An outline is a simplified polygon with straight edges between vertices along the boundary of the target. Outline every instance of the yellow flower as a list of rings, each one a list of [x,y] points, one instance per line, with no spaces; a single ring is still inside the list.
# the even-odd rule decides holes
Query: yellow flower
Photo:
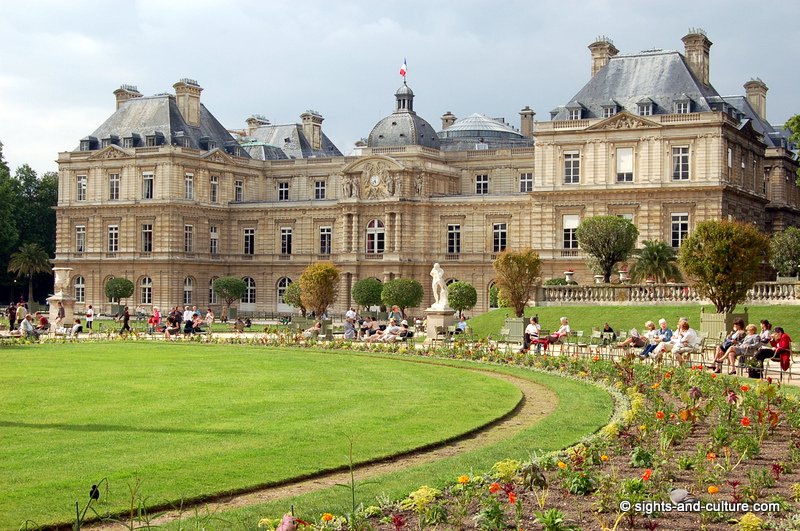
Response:
[[[605,454],[604,454],[600,456],[601,461],[606,462],[609,460],[609,456]]]
[[[710,485],[707,489],[708,493],[712,495],[717,493],[719,492],[719,488],[718,487],[714,485]]]
[[[564,461],[559,461],[557,465],[559,468],[560,469],[566,469],[567,467],[566,463],[562,462]]]
[[[651,387],[653,389],[658,389],[660,385],[657,381],[656,383],[652,384]]]
[[[462,475],[458,477],[458,483],[463,484],[465,484],[469,482],[469,477],[466,475]]]
[[[332,520],[333,519],[333,515],[330,513],[323,513],[322,517],[321,518],[323,521],[328,522]]]
[[[640,431],[644,432],[647,431],[647,426],[645,425],[640,425],[639,427]]]

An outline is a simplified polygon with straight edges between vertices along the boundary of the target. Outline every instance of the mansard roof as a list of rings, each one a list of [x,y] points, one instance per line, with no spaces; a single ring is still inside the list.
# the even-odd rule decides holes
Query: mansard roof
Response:
[[[301,124],[261,125],[248,133],[242,146],[253,158],[261,160],[296,159],[315,157],[335,157],[342,156],[341,152],[325,134],[321,131],[321,142],[320,149],[313,149],[305,135]]]
[[[610,101],[617,102],[621,109],[636,113],[638,102],[652,100],[654,114],[670,114],[674,112],[674,102],[679,101],[691,100],[692,112],[711,111],[709,99],[720,96],[712,86],[706,86],[696,78],[684,56],[676,51],[667,51],[657,50],[635,54],[615,56],[573,97],[568,101],[581,103],[583,110],[582,118],[603,118],[603,106],[608,107]],[[567,120],[569,104],[553,110],[553,120]]]
[[[745,96],[724,96],[719,99],[732,107],[741,115],[742,123],[749,121],[754,131],[763,137],[763,142],[769,147],[787,147],[787,137],[778,129],[774,127],[765,119],[759,116],[758,114],[752,107]]]
[[[464,118],[457,120],[445,130],[438,132],[442,151],[465,151],[479,149],[492,149],[516,147],[529,147],[533,145],[533,141],[523,135],[500,119],[494,119],[478,113],[475,113]]]

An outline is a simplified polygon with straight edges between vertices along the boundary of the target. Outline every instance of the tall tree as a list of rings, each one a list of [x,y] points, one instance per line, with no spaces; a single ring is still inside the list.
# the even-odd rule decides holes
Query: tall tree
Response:
[[[588,263],[591,269],[604,276],[604,282],[608,283],[617,263],[625,261],[634,249],[638,235],[638,230],[629,220],[616,216],[595,216],[582,220],[576,231],[576,237],[581,249],[589,256]]]
[[[693,233],[684,241],[679,251],[679,262],[683,270],[695,282],[695,288],[700,295],[709,299],[715,306],[718,313],[731,312],[738,304],[746,299],[747,293],[757,280],[763,263],[769,256],[769,239],[751,224],[724,220],[712,220],[699,223]]]
[[[233,276],[227,276],[215,279],[212,284],[212,289],[216,295],[224,301],[226,305],[225,310],[225,315],[228,315],[229,308],[233,302],[242,298],[245,294],[247,290],[247,284],[243,279]]]
[[[51,271],[51,266],[49,257],[43,248],[39,245],[35,243],[22,244],[18,251],[11,255],[8,266],[8,270],[20,277],[26,276],[28,279],[28,301],[33,302],[33,276],[38,273],[42,273]]]
[[[313,311],[318,318],[322,317],[329,306],[336,300],[339,278],[339,270],[330,262],[324,261],[309,265],[300,276],[299,281],[301,292],[301,300],[304,307],[308,310]]]
[[[682,281],[682,275],[677,262],[677,255],[672,247],[662,241],[652,240],[645,240],[643,248],[633,252],[635,259],[630,271],[631,278],[635,283],[651,278],[656,281],[663,283],[671,280]]]
[[[381,295],[381,301],[388,307],[397,305],[400,309],[404,316],[406,308],[415,307],[419,306],[424,296],[424,292],[421,284],[416,279],[406,278],[395,278],[383,284]]]
[[[541,271],[541,260],[538,254],[531,249],[525,249],[518,251],[507,250],[500,253],[492,265],[496,273],[496,284],[500,291],[501,297],[509,302],[517,317],[523,317],[525,307],[530,299],[533,288],[540,279]]]
[[[452,283],[448,287],[448,300],[451,307],[459,312],[460,317],[465,310],[469,310],[475,306],[477,302],[477,291],[470,283],[462,281]]]
[[[785,230],[774,235],[771,241],[771,266],[782,276],[797,276],[800,272],[800,229],[794,227],[790,227]]]

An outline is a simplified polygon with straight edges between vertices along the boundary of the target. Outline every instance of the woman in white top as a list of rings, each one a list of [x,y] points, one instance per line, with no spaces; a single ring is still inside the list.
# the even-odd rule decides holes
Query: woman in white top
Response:
[[[88,306],[85,313],[86,321],[86,326],[87,330],[91,330],[93,327],[94,313],[92,305],[88,305]]]
[[[570,328],[567,317],[561,317],[560,322],[561,326],[557,331],[546,338],[549,344],[554,344],[559,342],[570,333]]]

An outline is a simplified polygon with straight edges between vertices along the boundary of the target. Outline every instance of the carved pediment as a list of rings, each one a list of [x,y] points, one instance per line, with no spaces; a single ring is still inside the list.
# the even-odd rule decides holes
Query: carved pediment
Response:
[[[652,128],[662,127],[660,124],[639,116],[623,111],[612,116],[586,129],[589,130],[612,130],[629,129]]]
[[[221,148],[216,148],[204,154],[200,157],[212,162],[225,163],[232,163],[233,159],[225,152]]]
[[[127,152],[118,146],[114,145],[110,145],[100,150],[96,153],[92,154],[89,158],[91,160],[99,160],[118,159],[130,157],[131,155]]]

